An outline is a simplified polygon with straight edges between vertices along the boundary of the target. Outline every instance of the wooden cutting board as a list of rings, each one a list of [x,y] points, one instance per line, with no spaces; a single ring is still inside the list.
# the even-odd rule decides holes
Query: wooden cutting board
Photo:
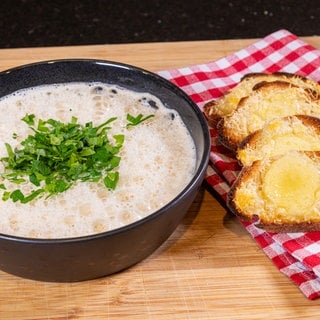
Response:
[[[319,314],[320,300],[308,301],[294,284],[278,271],[234,216],[230,215],[208,191],[202,189],[187,215],[172,236],[152,255],[137,265],[121,273],[91,281],[66,284],[38,282],[19,278],[0,271],[0,319],[62,320],[66,319],[171,319],[281,319],[315,319]],[[154,71],[175,68],[207,62],[229,54],[255,41],[254,39],[243,40],[132,44],[14,49],[0,49],[0,70],[35,61],[62,58],[97,58],[118,61],[131,64]],[[320,37],[302,38],[316,47],[320,48]]]

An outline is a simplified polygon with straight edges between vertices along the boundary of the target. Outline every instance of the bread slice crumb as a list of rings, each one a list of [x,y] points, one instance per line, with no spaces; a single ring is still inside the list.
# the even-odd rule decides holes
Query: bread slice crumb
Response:
[[[244,139],[237,150],[237,158],[242,166],[250,166],[255,160],[261,160],[266,157],[270,157],[285,153],[291,150],[320,151],[320,118],[306,115],[295,115],[286,117],[278,118],[273,119],[265,124],[263,128],[252,133]]]
[[[320,116],[320,101],[318,95],[306,88],[295,86],[290,83],[281,81],[275,81],[260,83],[255,87],[250,95],[241,99],[233,113],[225,117],[218,123],[217,128],[219,136],[219,141],[230,149],[236,150],[247,136],[256,131],[262,129],[267,122],[275,118],[299,114],[306,115]]]
[[[296,74],[281,72],[275,73],[249,73],[242,77],[239,83],[220,98],[216,100],[212,100],[206,103],[203,108],[208,121],[211,126],[215,127],[222,118],[231,114],[236,108],[241,99],[249,95],[257,84],[260,83],[276,81],[282,81],[290,83],[294,85],[314,91],[318,95],[320,95],[320,88],[319,84],[311,79]]]
[[[240,174],[228,193],[227,206],[241,219],[254,222],[256,226],[271,232],[293,232],[320,231],[320,151],[298,151],[294,150],[284,154],[255,161],[250,167],[244,167]]]

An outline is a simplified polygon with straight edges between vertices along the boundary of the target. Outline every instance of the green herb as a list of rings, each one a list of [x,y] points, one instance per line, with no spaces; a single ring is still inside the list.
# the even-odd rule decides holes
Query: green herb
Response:
[[[27,114],[23,119],[22,117],[22,121],[23,121],[29,125],[34,125],[34,121],[35,115],[33,114]]]
[[[110,125],[117,118],[111,118],[97,127],[93,126],[92,121],[80,126],[74,116],[68,124],[53,119],[45,120],[40,119],[36,126],[34,114],[24,116],[23,120],[31,129],[34,133],[21,142],[20,147],[14,149],[6,142],[7,157],[0,158],[5,167],[3,178],[16,185],[23,183],[29,183],[35,187],[29,195],[24,195],[20,189],[16,189],[10,192],[4,191],[2,199],[6,200],[10,199],[15,202],[26,203],[46,193],[47,197],[66,191],[77,181],[102,181],[106,187],[113,190],[118,182],[119,174],[116,170],[120,162],[119,153],[124,141],[124,135],[114,135],[112,143],[107,135]],[[6,189],[5,185],[1,184],[0,189]]]
[[[135,117],[129,114],[127,114],[127,121],[129,122],[126,126],[126,128],[128,128],[132,126],[135,126],[148,119],[152,117],[154,117],[154,115],[152,114],[144,117],[142,114],[139,114],[139,115]]]
[[[38,197],[45,195],[49,197],[66,191],[78,181],[102,182],[106,188],[112,190],[116,188],[119,178],[119,173],[117,169],[122,158],[118,155],[124,143],[124,134],[114,135],[111,142],[107,134],[111,123],[117,119],[113,117],[96,127],[90,121],[84,125],[78,124],[76,117],[72,117],[71,121],[66,124],[52,118],[47,120],[39,119],[36,124],[34,114],[28,114],[22,119],[34,133],[29,135],[22,141],[20,146],[14,149],[6,142],[7,157],[0,158],[0,160],[4,165],[5,170],[1,177],[15,185],[29,183],[34,187],[29,194],[25,195],[20,189],[8,190],[4,184],[0,183],[0,189],[4,190],[2,200],[6,201],[10,199],[14,202],[28,203]],[[128,114],[126,128],[137,125],[155,115],[144,116],[140,114],[136,117]]]
[[[116,186],[119,179],[119,173],[117,172],[109,172],[104,179],[104,183],[106,187],[111,189],[115,189],[115,185]]]

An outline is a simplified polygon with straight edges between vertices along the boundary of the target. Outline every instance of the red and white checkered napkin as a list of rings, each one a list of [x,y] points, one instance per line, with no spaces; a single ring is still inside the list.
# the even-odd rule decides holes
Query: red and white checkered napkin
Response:
[[[188,94],[201,109],[206,102],[219,97],[229,89],[237,84],[242,76],[250,72],[276,72],[281,71],[295,73],[312,78],[320,82],[320,51],[300,39],[286,30],[280,30],[237,52],[219,60],[205,64],[190,66],[184,68],[158,72],[161,76],[173,82]],[[314,299],[320,297],[320,232],[272,234],[257,228],[252,224],[242,222],[244,226],[282,273],[289,277],[300,289],[307,298]],[[229,155],[227,150],[216,142],[216,131],[210,128],[212,140],[210,162],[208,167],[206,180],[216,193],[224,200],[231,184],[236,177],[240,169],[236,160]]]

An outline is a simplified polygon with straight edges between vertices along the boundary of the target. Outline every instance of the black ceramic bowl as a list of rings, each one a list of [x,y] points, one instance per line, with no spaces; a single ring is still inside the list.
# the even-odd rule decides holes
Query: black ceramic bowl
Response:
[[[87,280],[111,274],[127,268],[137,263],[149,255],[157,248],[172,234],[192,203],[203,180],[209,156],[210,142],[209,134],[206,122],[200,110],[184,92],[168,81],[153,73],[128,65],[106,61],[88,60],[57,60],[35,63],[15,68],[0,73],[0,97],[20,89],[39,85],[80,81],[93,82],[99,81],[110,84],[115,84],[132,90],[148,92],[160,98],[166,107],[176,109],[180,114],[191,134],[197,149],[197,167],[194,175],[190,182],[180,194],[164,207],[143,219],[129,225],[110,231],[83,237],[56,239],[33,239],[0,234],[0,269],[9,273],[36,280],[66,282]]]

